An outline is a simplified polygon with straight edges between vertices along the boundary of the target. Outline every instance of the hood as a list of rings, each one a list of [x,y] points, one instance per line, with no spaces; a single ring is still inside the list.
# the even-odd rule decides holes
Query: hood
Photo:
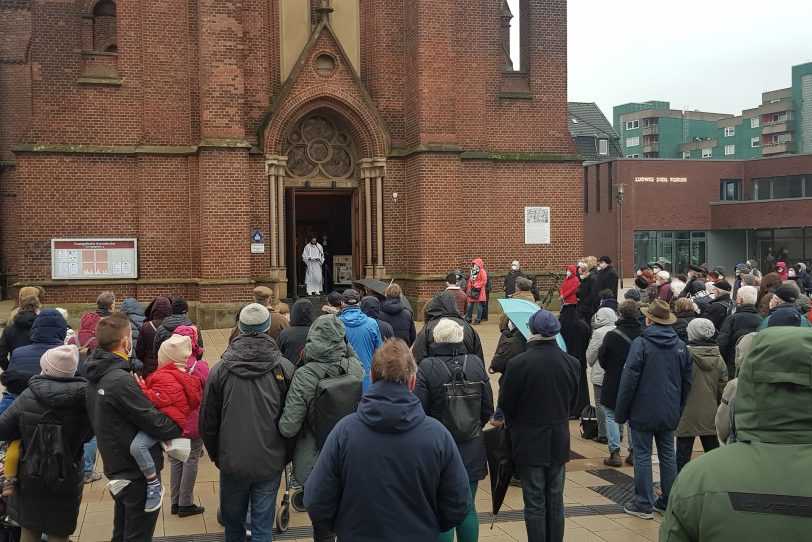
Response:
[[[161,325],[170,332],[174,332],[175,329],[180,326],[191,326],[193,325],[191,320],[187,314],[178,314],[174,315],[170,315],[165,317]]]
[[[40,314],[36,316],[31,326],[30,337],[33,343],[64,344],[67,332],[67,323],[60,313],[54,309],[49,308],[41,310]]]
[[[402,384],[388,381],[379,381],[372,384],[362,398],[357,410],[359,420],[376,432],[385,433],[398,433],[407,431],[419,425],[425,419],[425,414],[419,399]]]
[[[173,334],[175,334],[189,337],[192,345],[192,355],[187,361],[187,365],[189,365],[197,359],[202,359],[205,349],[199,345],[199,331],[195,325],[181,325],[174,329]]]
[[[89,356],[83,365],[86,378],[90,383],[95,383],[101,380],[108,372],[119,369],[129,372],[131,368],[129,361],[122,358],[117,355],[100,348],[94,348]]]
[[[84,407],[86,400],[86,396],[87,380],[83,378],[76,378],[58,379],[43,375],[37,375],[29,380],[28,387],[32,392],[40,404],[52,409],[65,409],[80,405]]]
[[[788,444],[812,444],[812,354],[812,334],[809,329],[789,327],[773,327],[758,332],[752,341],[750,351],[745,357],[739,372],[738,389],[735,402],[735,419],[739,440]]]
[[[401,299],[387,299],[381,302],[380,309],[384,313],[392,315],[399,314],[404,308],[403,304]]]
[[[123,300],[121,307],[121,312],[131,317],[141,317],[142,322],[145,317],[145,312],[138,301],[134,298],[127,298]]]
[[[459,314],[457,312],[457,307],[455,299],[453,295],[447,291],[439,292],[426,306],[425,311],[425,320],[427,321],[437,319],[444,317],[450,317],[459,318]]]
[[[19,327],[25,329],[30,329],[32,326],[37,316],[36,312],[30,311],[20,312],[15,316],[13,324]]]
[[[221,362],[224,368],[239,378],[252,380],[259,378],[272,371],[284,358],[275,341],[266,333],[239,335],[231,343],[222,355]]]
[[[595,315],[592,324],[593,329],[598,329],[602,327],[610,326],[614,326],[617,319],[617,314],[611,308],[605,307],[599,309]]]
[[[689,350],[692,355],[695,365],[703,371],[708,372],[714,370],[717,366],[717,362],[720,357],[719,347],[716,345],[704,344],[693,344],[689,346]]]
[[[304,349],[304,358],[307,362],[311,361],[327,363],[335,363],[346,357],[345,336],[345,327],[341,320],[335,315],[323,315],[316,319],[310,327]]]
[[[571,277],[577,277],[577,266],[575,265],[568,265],[565,271],[569,271],[571,273]]]
[[[371,318],[378,320],[380,313],[380,301],[376,297],[372,296],[367,296],[362,299],[361,304],[361,308],[362,312]]]
[[[290,326],[296,326],[309,327],[314,321],[314,310],[312,302],[306,298],[299,298],[294,304],[291,310],[290,317]]]
[[[484,267],[484,263],[482,259],[480,258],[474,258],[471,262],[472,266],[477,266],[481,269],[485,268]]]
[[[670,325],[653,324],[645,328],[641,334],[641,336],[655,343],[659,346],[667,348],[675,346],[680,340],[676,333]]]
[[[156,297],[153,301],[147,308],[145,312],[146,318],[152,320],[162,320],[171,315],[171,302],[169,298],[165,297]]]
[[[468,353],[467,347],[465,346],[464,342],[456,343],[439,343],[433,342],[431,345],[431,355],[437,357],[447,357],[451,356],[455,357],[458,356],[462,358]],[[515,332],[519,330],[515,329],[512,331]]]
[[[343,309],[340,314],[340,317],[345,326],[352,328],[359,327],[366,324],[369,319],[361,310],[359,306],[351,306]]]

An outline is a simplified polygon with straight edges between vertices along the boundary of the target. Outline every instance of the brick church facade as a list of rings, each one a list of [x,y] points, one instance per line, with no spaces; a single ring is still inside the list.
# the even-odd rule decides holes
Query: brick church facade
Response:
[[[188,297],[203,311],[247,300],[254,283],[271,285],[282,298],[300,295],[302,246],[308,236],[327,237],[330,253],[346,256],[353,277],[396,278],[412,299],[429,299],[451,267],[467,268],[472,257],[482,257],[496,276],[516,258],[530,271],[560,270],[582,251],[582,169],[566,125],[566,0],[521,0],[521,65],[513,69],[508,58],[510,13],[498,0],[281,0],[164,0],[146,3],[105,0],[11,0],[0,4],[0,268],[9,286],[38,283],[47,287],[49,303],[89,301],[103,288],[146,301],[158,294]],[[137,238],[137,279],[54,280],[51,239]],[[550,206],[551,244],[525,244],[524,207]],[[261,231],[264,252],[252,252],[250,235]]]

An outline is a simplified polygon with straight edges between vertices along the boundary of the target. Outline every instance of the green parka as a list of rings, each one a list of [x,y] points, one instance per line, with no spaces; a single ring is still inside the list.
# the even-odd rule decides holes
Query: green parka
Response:
[[[667,510],[660,531],[660,542],[703,541],[793,541],[808,540],[812,531],[812,485],[809,474],[812,470],[812,331],[806,328],[772,327],[757,334],[739,372],[739,381],[735,404],[735,416],[739,441],[706,454],[691,462],[680,472],[670,493]]]
[[[323,315],[316,319],[309,330],[303,356],[303,365],[295,371],[286,399],[283,413],[279,421],[279,430],[282,435],[288,438],[296,437],[293,464],[295,478],[304,485],[311,472],[318,456],[318,451],[315,438],[310,429],[309,417],[311,404],[315,396],[315,391],[319,381],[324,378],[329,368],[339,363],[350,374],[362,381],[365,373],[360,361],[345,341],[345,327],[336,315]]]
[[[692,437],[708,435],[716,435],[715,417],[719,401],[728,379],[726,366],[717,345],[705,343],[693,344],[687,346],[692,357],[693,368],[692,375],[692,383],[686,404],[676,431],[676,437]]]

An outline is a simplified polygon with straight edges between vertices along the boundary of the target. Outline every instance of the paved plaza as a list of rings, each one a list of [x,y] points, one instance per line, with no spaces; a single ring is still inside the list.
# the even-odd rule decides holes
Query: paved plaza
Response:
[[[577,421],[571,423],[573,460],[567,465],[567,479],[564,492],[566,523],[565,542],[657,541],[660,516],[651,521],[634,518],[623,513],[622,504],[631,493],[633,468],[612,469],[604,466],[602,460],[606,455],[606,446],[579,438]],[[156,539],[194,541],[222,540],[223,529],[216,521],[219,488],[217,468],[205,457],[201,461],[195,492],[197,503],[207,509],[203,515],[181,518],[170,514],[167,469],[163,472],[167,493],[155,534]],[[489,479],[480,482],[477,497],[477,508],[480,518],[480,538],[494,542],[500,541],[509,542],[526,540],[522,512],[523,506],[521,489],[510,487],[498,520],[491,531],[491,504]],[[77,530],[72,539],[81,542],[108,540],[112,531],[113,503],[103,480],[85,487]],[[308,516],[292,510],[289,530],[274,539],[307,541],[312,540]],[[226,347],[229,330],[204,331],[207,359],[217,361]],[[499,336],[496,318],[477,327],[481,336],[487,365],[495,349]],[[497,388],[495,375],[491,380]],[[655,479],[658,471],[655,463]]]

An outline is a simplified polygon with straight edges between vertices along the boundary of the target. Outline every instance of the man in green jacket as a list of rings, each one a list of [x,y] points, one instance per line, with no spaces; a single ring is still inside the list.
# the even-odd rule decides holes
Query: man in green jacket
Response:
[[[751,349],[740,368],[738,388],[734,406],[739,441],[704,455],[689,463],[678,476],[670,494],[667,510],[660,531],[660,542],[715,540],[735,540],[739,542],[769,540],[807,540],[812,530],[812,485],[808,477],[812,469],[812,334],[808,328],[775,327],[759,332],[752,341]]]

